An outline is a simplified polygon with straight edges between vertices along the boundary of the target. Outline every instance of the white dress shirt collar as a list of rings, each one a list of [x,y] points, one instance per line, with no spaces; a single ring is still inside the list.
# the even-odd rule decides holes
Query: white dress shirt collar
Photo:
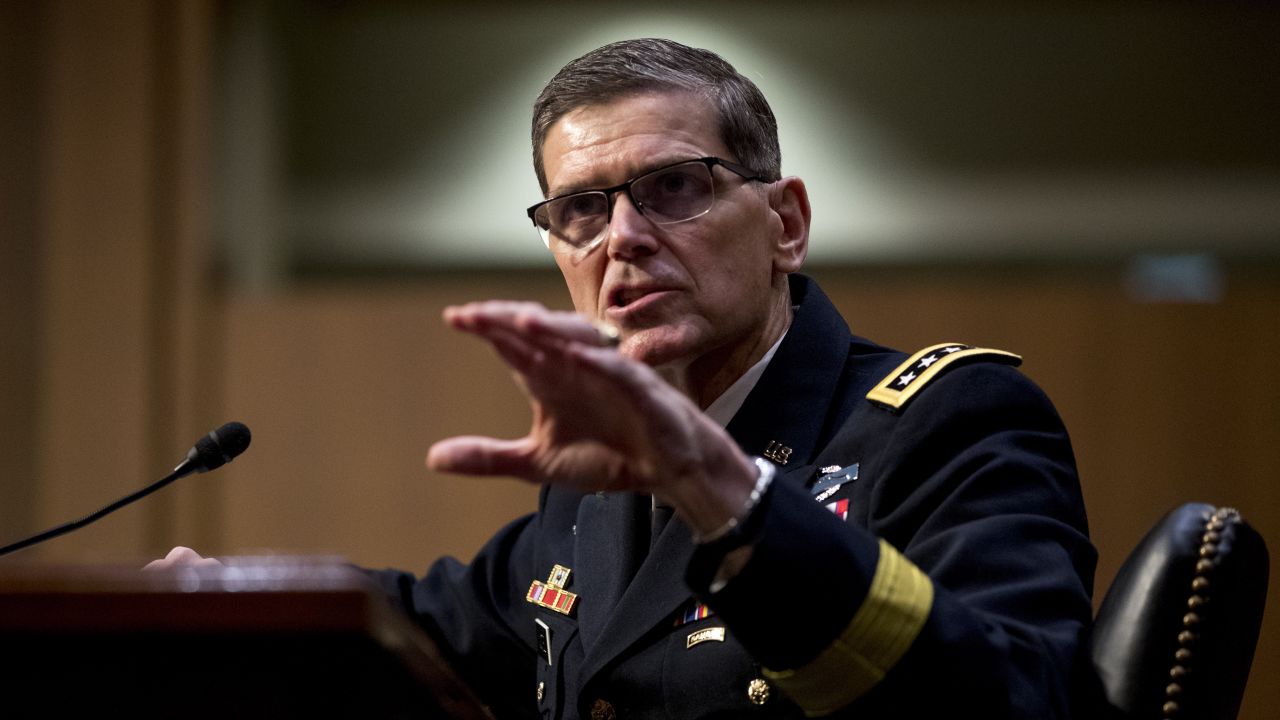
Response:
[[[781,336],[756,364],[752,366],[704,410],[707,415],[723,427],[727,426],[744,402],[759,380],[786,335],[786,331]]]

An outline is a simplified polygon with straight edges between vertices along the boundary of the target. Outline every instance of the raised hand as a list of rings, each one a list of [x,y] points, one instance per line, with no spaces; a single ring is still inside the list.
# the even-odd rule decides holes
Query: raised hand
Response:
[[[488,341],[508,365],[534,410],[532,426],[526,437],[510,440],[471,436],[450,438],[436,443],[429,451],[426,464],[434,470],[483,475],[508,475],[535,482],[567,485],[583,490],[628,490],[659,495],[696,527],[710,529],[720,524],[742,506],[754,482],[755,470],[726,432],[651,368],[617,353],[593,324],[578,314],[550,311],[537,304],[491,301],[446,309],[444,319],[450,326]]]

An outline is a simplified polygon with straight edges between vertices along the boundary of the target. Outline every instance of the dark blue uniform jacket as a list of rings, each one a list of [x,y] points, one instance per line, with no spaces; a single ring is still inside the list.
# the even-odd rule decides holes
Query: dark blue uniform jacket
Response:
[[[422,580],[395,570],[372,574],[440,642],[458,670],[499,717],[804,717],[804,713],[864,718],[938,717],[1067,718],[1084,676],[1079,671],[1095,561],[1067,432],[1044,393],[1012,367],[978,355],[945,368],[900,409],[869,402],[866,394],[904,362],[906,356],[852,335],[842,318],[811,279],[792,276],[793,324],[769,366],[727,429],[750,456],[781,447],[791,449],[753,522],[751,560],[716,594],[709,589],[721,557],[712,549],[695,550],[687,526],[673,519],[651,536],[650,498],[624,493],[591,495],[544,487],[537,512],[505,527],[466,566],[448,557],[435,563]],[[533,580],[546,582],[556,564],[571,570],[565,589],[579,596],[572,616],[537,606],[526,598]]]

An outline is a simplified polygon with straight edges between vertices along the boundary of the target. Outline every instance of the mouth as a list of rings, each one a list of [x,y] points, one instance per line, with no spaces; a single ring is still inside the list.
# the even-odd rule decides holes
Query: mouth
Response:
[[[650,291],[642,288],[624,288],[616,288],[610,292],[608,306],[611,308],[623,308],[639,299]]]
[[[666,292],[666,288],[651,286],[619,286],[610,290],[607,297],[607,312],[614,313],[621,312],[638,305],[647,298]]]

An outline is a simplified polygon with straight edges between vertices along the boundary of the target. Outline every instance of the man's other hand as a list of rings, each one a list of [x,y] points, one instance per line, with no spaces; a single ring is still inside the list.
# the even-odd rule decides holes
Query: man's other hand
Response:
[[[176,546],[162,559],[157,559],[144,566],[143,571],[164,570],[181,566],[222,566],[221,562],[211,557],[205,558],[191,548]]]

